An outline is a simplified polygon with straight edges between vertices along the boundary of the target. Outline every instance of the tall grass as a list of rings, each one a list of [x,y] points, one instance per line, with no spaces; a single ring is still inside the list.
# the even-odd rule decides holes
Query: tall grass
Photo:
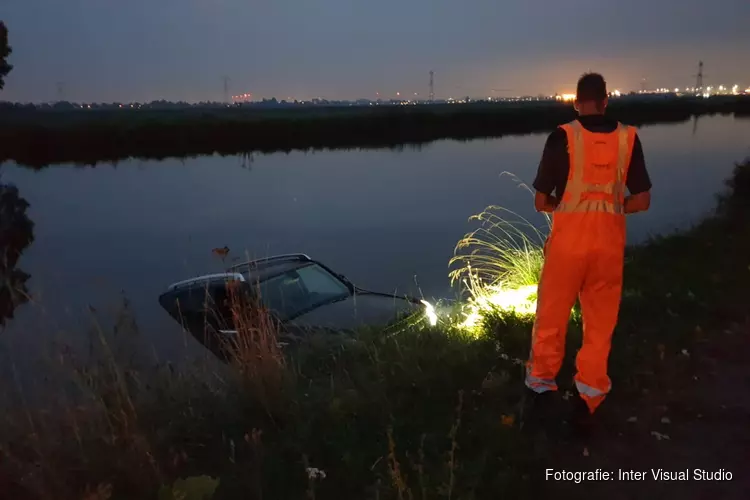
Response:
[[[67,346],[61,346],[52,364],[44,373],[43,385],[32,394],[19,393],[21,405],[6,401],[6,420],[0,431],[0,457],[4,466],[15,479],[10,487],[17,491],[15,498],[63,499],[76,497],[72,492],[81,494],[108,491],[108,477],[121,474],[118,486],[123,494],[159,485],[162,471],[143,426],[134,396],[142,387],[143,382],[136,363],[126,364],[117,359],[125,352],[115,348],[116,336],[128,334],[122,330],[125,325],[135,326],[135,322],[117,321],[112,331],[106,332],[93,315],[94,320],[90,332],[89,353],[74,352]]]
[[[227,286],[233,326],[236,333],[227,343],[230,362],[242,381],[268,411],[272,413],[279,408],[279,395],[283,393],[285,378],[285,360],[280,341],[281,325],[268,309],[264,307],[258,298],[243,294],[238,286],[232,286],[238,282],[229,282]]]
[[[450,261],[450,265],[460,264],[460,267],[450,272],[451,282],[462,281],[472,290],[477,286],[491,287],[496,286],[515,288],[538,283],[543,261],[543,248],[547,233],[524,218],[505,208],[498,206],[489,206],[481,213],[470,218],[481,222],[481,227],[465,235],[456,245],[454,257]]]
[[[67,500],[118,498],[153,498],[156,492],[182,492],[186,485],[219,480],[214,498],[297,498],[388,497],[399,494],[427,498],[446,488],[455,492],[465,488],[465,474],[457,464],[462,432],[454,420],[455,394],[465,391],[464,401],[467,408],[477,396],[469,394],[498,366],[492,342],[476,342],[456,332],[413,327],[391,336],[372,331],[357,335],[352,342],[322,341],[313,333],[292,351],[282,352],[278,342],[280,327],[267,312],[230,293],[236,336],[227,345],[228,364],[209,359],[180,366],[134,357],[130,349],[119,349],[118,337],[141,340],[135,321],[118,320],[111,330],[94,321],[90,352],[75,352],[62,346],[54,360],[54,375],[39,390],[38,397],[17,391],[0,421],[0,483],[18,499]],[[400,479],[390,469],[401,462]],[[414,432],[424,436],[420,445],[413,441]],[[414,453],[426,455],[414,463]],[[20,403],[35,398],[35,404]]]
[[[469,221],[480,221],[480,227],[466,234],[457,244],[454,250],[454,257],[450,260],[449,265],[460,264],[450,274],[452,282],[466,280],[470,290],[478,284],[488,287],[500,285],[513,288],[538,284],[543,260],[543,246],[551,228],[551,217],[547,214],[542,214],[545,224],[537,226],[509,209],[492,204],[479,214],[470,217]],[[509,172],[502,172],[501,177],[506,175],[512,178],[520,188],[526,191],[533,197],[533,191],[515,175]]]
[[[480,221],[480,227],[466,234],[456,245],[449,266],[458,266],[449,273],[452,284],[459,283],[463,291],[468,292],[468,299],[465,326],[475,326],[480,320],[481,312],[496,308],[503,309],[515,309],[531,313],[533,309],[533,299],[540,277],[544,259],[544,244],[551,226],[551,218],[544,213],[545,225],[537,226],[514,212],[501,206],[492,205],[477,215],[471,216],[470,221]],[[511,175],[521,187],[531,193],[531,189],[512,174],[504,172],[500,175]]]
[[[103,500],[125,498],[179,498],[189,488],[222,498],[500,498],[538,498],[528,494],[529,482],[543,470],[531,442],[516,430],[524,367],[518,362],[528,348],[529,319],[509,313],[485,317],[485,334],[477,340],[450,329],[421,329],[390,337],[371,332],[347,343],[304,341],[295,352],[282,356],[277,341],[278,325],[264,317],[264,311],[236,310],[238,336],[228,365],[206,362],[178,368],[168,363],[145,362],[118,348],[116,336],[136,337],[136,321],[117,321],[111,330],[95,320],[90,332],[91,352],[87,355],[58,348],[52,375],[34,374],[47,390],[36,398],[5,383],[5,396],[11,396],[0,415],[0,497],[22,500]],[[702,291],[718,291],[709,304],[714,310],[727,296],[741,306],[747,287],[741,273],[748,264],[735,249],[747,249],[747,211],[736,212],[738,231],[730,241],[723,226],[706,234],[697,232],[693,243],[684,237],[660,248],[644,248],[651,258],[637,261],[642,276],[650,277],[649,288],[666,278],[697,277],[702,273],[684,273],[684,264],[675,264],[676,256],[689,265],[709,246],[727,259],[711,259],[718,264],[733,264],[715,269],[724,281],[719,288],[706,277]],[[634,311],[633,319],[661,317],[653,330],[636,325],[649,352],[665,332],[683,336],[685,325],[664,314],[644,315]],[[746,202],[749,163],[737,169],[734,193]],[[637,346],[620,364],[645,366],[641,342],[626,341]],[[663,289],[654,288],[640,307],[665,308]],[[725,287],[735,279],[737,288]]]
[[[172,364],[149,360],[147,346],[139,344],[138,329],[126,302],[110,331],[103,327],[92,310],[93,326],[89,333],[88,352],[61,344],[40,371],[43,376],[33,388],[17,386],[16,390],[5,392],[0,403],[6,409],[0,429],[0,475],[12,477],[10,491],[17,491],[13,498],[55,499],[108,498],[114,486],[114,498],[145,498],[176,479],[175,469],[191,470],[190,461],[200,454],[219,455],[232,458],[238,447],[245,453],[256,448],[257,440],[243,439],[242,434],[255,437],[254,426],[272,425],[285,410],[288,378],[284,357],[278,342],[279,326],[265,309],[253,307],[234,293],[230,293],[236,335],[227,344],[228,362],[227,366],[208,358],[179,370]],[[228,424],[244,420],[247,426],[236,440],[224,440],[221,422]]]

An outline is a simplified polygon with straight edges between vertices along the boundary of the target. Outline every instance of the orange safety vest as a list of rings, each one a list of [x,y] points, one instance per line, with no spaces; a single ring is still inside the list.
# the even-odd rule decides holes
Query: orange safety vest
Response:
[[[587,130],[576,120],[560,126],[566,132],[570,165],[567,184],[560,203],[553,213],[551,240],[559,233],[567,233],[567,227],[578,233],[577,242],[599,247],[600,246],[625,245],[625,221],[624,204],[627,174],[636,134],[636,128],[619,123],[615,131],[608,133],[598,133]]]

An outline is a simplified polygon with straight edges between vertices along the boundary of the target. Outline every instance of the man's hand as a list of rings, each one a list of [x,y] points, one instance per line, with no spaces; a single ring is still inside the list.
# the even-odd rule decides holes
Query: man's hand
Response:
[[[535,209],[539,212],[552,212],[556,209],[560,202],[558,198],[550,194],[547,194],[537,191],[535,195]]]
[[[646,191],[638,194],[627,196],[624,201],[624,210],[625,214],[631,214],[648,210],[650,206],[651,196],[650,191]]]

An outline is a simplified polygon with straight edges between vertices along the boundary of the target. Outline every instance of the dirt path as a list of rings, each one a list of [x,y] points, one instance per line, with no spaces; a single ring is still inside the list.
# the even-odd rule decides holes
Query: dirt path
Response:
[[[693,351],[665,357],[662,369],[654,377],[651,386],[641,386],[641,394],[613,394],[606,409],[602,406],[602,429],[587,443],[553,445],[545,466],[556,470],[593,471],[599,468],[612,473],[615,479],[601,482],[544,481],[544,470],[539,470],[539,495],[544,498],[579,498],[583,494],[593,498],[605,498],[609,500],[662,498],[701,499],[750,499],[750,361],[750,316],[745,323],[695,342]],[[687,481],[668,481],[654,480],[650,469],[661,469],[671,472],[689,471]],[[732,473],[731,481],[694,480],[694,469],[702,469],[710,473],[721,471]],[[628,481],[617,479],[618,470],[630,470],[646,472],[644,479]]]

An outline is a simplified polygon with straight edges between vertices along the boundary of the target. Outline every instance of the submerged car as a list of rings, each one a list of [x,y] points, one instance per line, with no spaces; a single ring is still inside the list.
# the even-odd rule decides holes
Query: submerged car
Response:
[[[275,317],[281,326],[280,340],[285,344],[303,337],[314,330],[346,335],[364,327],[381,327],[392,331],[402,325],[423,321],[435,325],[437,318],[433,306],[425,301],[410,297],[369,291],[356,286],[344,276],[303,254],[289,254],[244,262],[230,267],[223,273],[209,274],[174,283],[158,299],[161,306],[202,344],[222,359],[226,359],[226,341],[237,334],[230,300],[237,301],[238,297],[251,307],[263,307]]]

